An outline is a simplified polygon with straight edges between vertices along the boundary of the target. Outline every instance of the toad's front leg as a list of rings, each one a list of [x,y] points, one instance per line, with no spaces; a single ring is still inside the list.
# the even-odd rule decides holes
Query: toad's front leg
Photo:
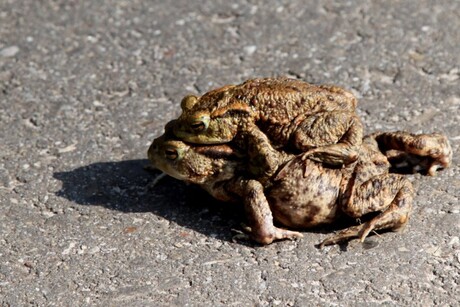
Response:
[[[267,200],[265,196],[263,187],[261,183],[255,180],[239,179],[229,183],[228,189],[232,192],[240,195],[243,199],[248,218],[250,229],[250,237],[257,242],[261,244],[269,244],[276,240],[289,239],[293,239],[303,237],[302,233],[279,228],[274,226],[272,213]]]
[[[255,125],[251,125],[247,130],[246,136],[245,140],[249,158],[248,161],[249,172],[260,182],[264,182],[270,178],[277,170],[280,164],[284,163],[284,156],[272,146],[267,136]]]
[[[374,212],[380,212],[380,214],[363,224],[345,229],[330,237],[323,241],[319,246],[322,247],[327,245],[336,244],[358,236],[362,243],[372,230],[381,230],[386,229],[395,231],[403,227],[408,221],[411,210],[414,191],[412,185],[408,179],[400,175],[392,174],[386,174],[374,177],[357,187],[351,189],[341,197],[341,209],[348,215],[355,218],[360,218],[369,213]]]

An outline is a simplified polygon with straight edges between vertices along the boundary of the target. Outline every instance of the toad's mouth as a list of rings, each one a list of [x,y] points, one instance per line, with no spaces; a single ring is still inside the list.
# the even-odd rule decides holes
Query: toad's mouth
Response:
[[[180,180],[185,181],[189,179],[186,175],[179,172],[173,168],[169,167],[161,167],[157,168],[159,169],[165,173],[166,174],[176,179]]]
[[[159,160],[154,157],[150,158],[153,167],[174,178],[180,180],[185,181],[189,181],[189,176],[178,171],[173,167],[166,163],[163,163]]]

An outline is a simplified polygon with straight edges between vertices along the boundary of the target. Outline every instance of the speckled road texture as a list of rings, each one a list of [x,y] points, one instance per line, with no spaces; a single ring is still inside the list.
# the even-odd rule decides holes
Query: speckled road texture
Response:
[[[459,166],[460,126],[460,30],[460,1],[185,1],[131,1],[1,0],[0,13],[0,305],[5,306],[124,306],[265,306],[424,305],[456,305],[460,300],[460,171]],[[418,174],[409,176],[417,190],[412,218],[405,231],[370,237],[363,245],[355,241],[343,246],[333,246],[320,250],[313,247],[336,228],[325,228],[305,233],[303,240],[281,242],[261,248],[248,242],[233,243],[231,229],[240,227],[242,213],[238,207],[220,204],[198,189],[168,178],[151,192],[147,187],[157,174],[145,171],[147,145],[162,132],[164,123],[180,114],[180,99],[188,93],[201,93],[226,83],[238,83],[250,77],[289,75],[313,83],[333,83],[352,90],[359,97],[359,112],[367,131],[404,129],[415,133],[438,131],[448,135],[454,150],[453,166],[432,179]]]

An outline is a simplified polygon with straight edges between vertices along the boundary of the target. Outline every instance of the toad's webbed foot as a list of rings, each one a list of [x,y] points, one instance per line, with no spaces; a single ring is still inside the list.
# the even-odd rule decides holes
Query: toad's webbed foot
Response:
[[[287,239],[292,240],[299,238],[301,238],[304,236],[300,232],[294,231],[289,230],[276,227],[274,227],[268,232],[259,233],[261,232],[253,233],[251,233],[251,237],[256,241],[259,243],[264,245],[272,243],[274,241],[279,240],[283,240]]]
[[[245,226],[242,231],[235,229],[231,230],[237,233],[232,237],[232,241],[235,242],[239,240],[253,240],[263,245],[269,244],[277,240],[283,240],[287,239],[294,240],[298,238],[302,238],[304,236],[300,232],[294,231],[273,227],[269,233],[265,232],[264,233],[256,232],[258,233],[252,231],[251,227]]]
[[[410,206],[405,205],[401,207],[392,206],[387,210],[383,212],[369,221],[360,225],[349,227],[325,239],[319,244],[319,248],[329,245],[337,244],[348,241],[354,238],[359,238],[360,242],[364,242],[367,236],[373,231],[385,229],[395,231],[399,230],[408,222],[410,210]]]
[[[360,237],[360,234],[362,231],[364,224],[363,225],[353,226],[345,229],[331,236],[330,236],[321,242],[318,246],[321,249],[326,246],[331,245],[338,244],[349,241],[350,240],[354,238]]]

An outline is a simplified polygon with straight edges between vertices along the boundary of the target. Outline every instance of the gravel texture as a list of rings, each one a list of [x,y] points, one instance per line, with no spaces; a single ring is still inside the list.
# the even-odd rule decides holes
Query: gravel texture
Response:
[[[460,1],[434,1],[240,1],[139,1],[0,0],[0,304],[4,306],[171,306],[244,306],[371,305],[402,306],[457,305],[460,300],[460,177],[459,160],[460,134]],[[162,132],[165,123],[179,114],[181,97],[190,93],[201,93],[218,86],[254,77],[287,75],[315,83],[333,83],[351,89],[360,99],[359,111],[368,131],[402,129],[418,133],[438,131],[448,134],[455,153],[452,167],[431,178],[417,174],[410,177],[417,189],[412,220],[403,232],[370,237],[364,244],[353,241],[346,245],[318,249],[313,247],[335,228],[306,232],[303,240],[281,242],[262,247],[246,242],[233,243],[231,228],[238,228],[243,216],[239,208],[218,203],[197,188],[169,178],[152,191],[147,187],[157,174],[145,171],[147,145]]]

